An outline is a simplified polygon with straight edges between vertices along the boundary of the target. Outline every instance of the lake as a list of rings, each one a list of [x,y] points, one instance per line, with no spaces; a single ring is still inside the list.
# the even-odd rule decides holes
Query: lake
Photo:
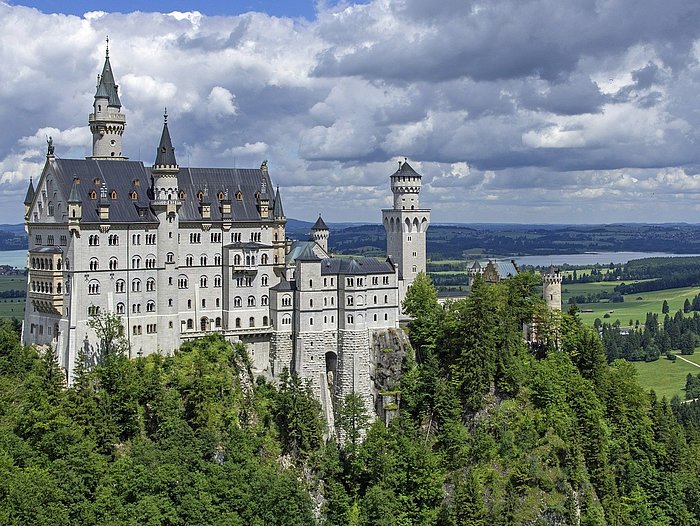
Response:
[[[617,264],[627,263],[629,260],[659,257],[691,257],[698,256],[698,254],[679,254],[655,252],[601,252],[600,253],[566,254],[523,256],[514,258],[519,266],[538,266],[561,265],[565,264],[582,266],[598,264],[605,265],[612,263]]]
[[[22,269],[26,268],[27,258],[27,249],[22,250],[0,251],[0,265],[9,265],[13,267]]]

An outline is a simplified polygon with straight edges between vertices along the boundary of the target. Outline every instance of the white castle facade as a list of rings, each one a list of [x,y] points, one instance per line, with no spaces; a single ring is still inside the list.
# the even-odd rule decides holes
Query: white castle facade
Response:
[[[85,159],[59,159],[50,140],[45,164],[35,188],[31,181],[25,201],[25,223],[29,238],[27,299],[23,333],[23,343],[53,347],[70,384],[81,349],[88,356],[95,354],[99,339],[87,322],[95,314],[110,312],[121,316],[131,358],[152,353],[172,353],[183,341],[216,332],[231,340],[246,343],[255,371],[276,378],[285,367],[311,380],[329,415],[330,401],[353,391],[361,393],[370,408],[372,400],[370,347],[376,332],[398,328],[401,300],[417,273],[425,270],[427,229],[431,211],[419,208],[420,176],[405,161],[391,177],[394,206],[382,212],[387,235],[388,258],[336,259],[328,253],[329,230],[319,216],[309,241],[290,241],[285,236],[285,219],[279,187],[274,192],[266,161],[257,169],[179,167],[165,118],[154,164],[150,167],[122,155],[122,138],[127,124],[107,53],[88,121],[93,139],[92,155]]]

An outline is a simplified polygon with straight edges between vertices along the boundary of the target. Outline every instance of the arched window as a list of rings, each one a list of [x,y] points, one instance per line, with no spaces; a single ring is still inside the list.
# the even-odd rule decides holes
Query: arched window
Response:
[[[185,259],[185,262],[186,266],[192,266],[193,264],[193,256],[191,255],[187,255]]]
[[[292,301],[290,295],[286,295],[282,297],[282,306],[291,306]]]
[[[156,266],[156,259],[154,256],[150,256],[145,259],[145,264],[146,268],[151,269],[155,268]]]
[[[285,315],[284,317],[283,315],[282,322],[281,320],[282,325],[291,325],[291,316],[287,315]]]
[[[186,325],[188,330],[192,330],[194,326],[193,324],[193,320],[192,319],[188,319],[187,321],[187,325]]]
[[[267,285],[268,287],[268,276],[266,275],[262,275],[261,280],[261,285],[266,287]]]
[[[206,266],[207,264],[207,257],[206,255],[202,255],[201,257],[200,255],[200,265],[202,266]]]
[[[132,259],[132,268],[135,269],[136,269],[140,268],[141,260],[142,259],[138,256],[134,256]]]
[[[215,322],[215,327],[219,328],[220,326],[221,328],[221,319],[220,317],[216,317]]]
[[[146,291],[151,292],[155,291],[156,286],[156,282],[154,278],[149,278],[146,283]]]
[[[267,254],[263,254],[261,257],[261,264],[263,265],[267,265],[268,263],[268,256]]]
[[[115,257],[111,257],[109,261],[109,269],[112,270],[117,270],[118,268],[118,259]]]
[[[88,284],[88,294],[92,295],[96,295],[100,293],[100,282],[97,280],[90,280]]]
[[[267,306],[268,304],[268,297],[267,295],[263,295],[261,298],[261,305],[263,306]]]
[[[235,320],[235,326],[236,328],[240,328],[241,326],[241,318],[237,317]]]
[[[248,306],[249,307],[254,307],[256,304],[256,300],[254,296],[249,296],[247,300]]]
[[[139,279],[134,279],[132,282],[132,286],[131,288],[132,292],[140,292],[141,288],[141,280]]]
[[[264,326],[268,326],[268,318],[267,316],[263,316],[262,325]]]
[[[237,254],[234,257],[234,265],[236,266],[240,266],[241,264],[241,255]]]
[[[90,271],[97,271],[99,268],[99,262],[97,258],[92,258],[89,263],[89,267]]]
[[[236,296],[234,299],[234,307],[241,307],[242,305],[242,299],[240,296]]]
[[[255,327],[255,321],[254,317],[251,316],[249,319],[249,327]]]
[[[205,276],[201,276],[200,279],[200,287],[202,288],[206,288],[207,286],[207,277]]]
[[[214,278],[214,287],[219,288],[222,286],[222,281],[221,276],[217,275]]]
[[[221,264],[221,256],[220,254],[216,254],[214,257],[214,265],[216,266],[220,266]]]
[[[180,275],[178,278],[178,288],[181,289],[187,289],[188,287],[188,279],[185,275]]]
[[[122,279],[120,279],[115,282],[115,292],[118,293],[124,293],[125,291],[125,281]]]
[[[170,252],[166,254],[166,262],[169,263],[174,263],[174,253]]]
[[[122,302],[116,304],[116,313],[119,314],[124,314],[125,312],[125,307],[124,303],[120,303]]]
[[[208,328],[209,321],[207,317],[202,317],[200,320],[200,330],[202,331],[206,331]]]

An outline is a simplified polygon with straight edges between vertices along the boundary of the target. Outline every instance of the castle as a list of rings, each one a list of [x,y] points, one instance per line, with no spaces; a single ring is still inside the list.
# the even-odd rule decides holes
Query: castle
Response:
[[[328,251],[329,229],[320,217],[313,227],[310,241],[288,241],[280,189],[274,187],[265,162],[257,169],[180,167],[173,149],[166,112],[153,166],[128,160],[121,151],[126,122],[107,51],[88,121],[92,137],[92,155],[84,159],[62,159],[56,156],[50,139],[46,160],[35,189],[31,180],[25,201],[25,224],[29,238],[27,299],[22,342],[53,348],[70,384],[78,356],[95,359],[99,338],[88,325],[89,317],[107,312],[121,316],[130,357],[175,351],[183,341],[215,332],[246,345],[255,371],[276,379],[285,367],[310,380],[331,421],[333,400],[358,391],[371,409],[374,403],[370,350],[376,334],[398,328],[401,300],[418,272],[425,271],[427,229],[431,211],[419,207],[421,176],[405,161],[390,178],[394,207],[382,211],[389,255],[385,260],[333,258]]]

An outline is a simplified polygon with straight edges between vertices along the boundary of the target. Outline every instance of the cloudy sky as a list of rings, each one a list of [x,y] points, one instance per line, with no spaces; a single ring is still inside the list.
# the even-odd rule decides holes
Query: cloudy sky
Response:
[[[388,178],[405,156],[423,176],[421,202],[433,209],[433,222],[586,223],[700,221],[700,3],[683,0],[374,0],[360,3],[254,0],[239,2],[118,2],[123,12],[95,11],[94,2],[0,2],[0,196],[0,223],[22,222],[22,201],[29,178],[40,174],[49,134],[61,158],[89,155],[91,139],[87,122],[105,50],[105,35],[110,35],[110,56],[128,123],[124,138],[124,154],[152,165],[166,105],[179,165],[255,167],[268,158],[272,179],[281,186],[287,216],[312,221],[320,211],[328,221],[380,221],[380,208],[390,205]]]

